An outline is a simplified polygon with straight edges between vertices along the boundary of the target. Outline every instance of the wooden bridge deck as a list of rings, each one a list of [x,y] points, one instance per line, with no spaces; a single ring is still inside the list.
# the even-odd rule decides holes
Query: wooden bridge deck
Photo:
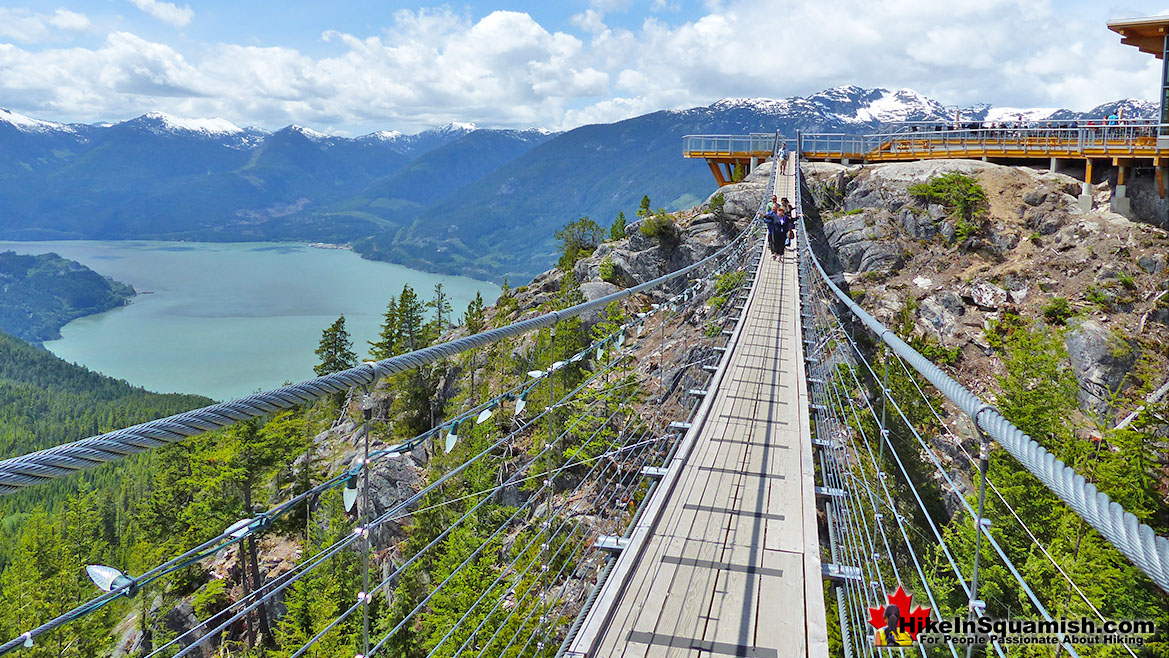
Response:
[[[765,253],[723,369],[714,378],[718,388],[700,425],[695,423],[692,449],[670,468],[678,470],[672,483],[663,479],[661,508],[633,534],[635,543],[621,557],[598,602],[599,609],[591,616],[569,655],[614,658],[684,656],[827,657],[827,649],[808,413],[801,335],[797,267],[793,248],[779,261]],[[781,177],[776,187],[790,198],[795,194],[792,176]]]

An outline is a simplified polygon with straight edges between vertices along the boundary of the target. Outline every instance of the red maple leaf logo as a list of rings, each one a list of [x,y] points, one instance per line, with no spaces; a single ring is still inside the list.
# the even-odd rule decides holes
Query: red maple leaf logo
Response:
[[[912,639],[916,641],[918,635],[924,628],[932,610],[928,607],[916,607],[911,610],[912,602],[912,596],[906,593],[900,585],[895,593],[887,596],[888,604],[897,606],[899,613],[898,631],[908,633]],[[876,629],[884,628],[887,622],[884,616],[885,606],[869,607],[870,617],[869,623]]]

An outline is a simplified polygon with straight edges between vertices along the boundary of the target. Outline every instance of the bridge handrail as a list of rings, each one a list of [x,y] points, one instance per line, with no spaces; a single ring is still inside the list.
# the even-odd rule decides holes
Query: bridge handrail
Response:
[[[772,153],[774,140],[777,133],[752,133],[745,135],[683,135],[683,155],[687,155],[692,152],[713,152]]]
[[[875,133],[819,132],[802,132],[803,153],[861,159],[902,151],[906,154],[984,155],[986,148],[1003,148],[1012,153],[1020,151],[1031,156],[1066,155],[1069,148],[1081,153],[1091,151],[1110,156],[1131,156],[1136,147],[1156,147],[1158,137],[1169,133],[1169,125],[1148,119],[1130,119],[1109,123],[1105,120],[1066,120],[1043,122],[995,122],[975,121],[958,123],[933,121],[919,122],[900,122],[883,126]],[[763,151],[761,134],[746,135],[688,135],[683,138],[684,155],[695,153],[754,153]]]
[[[141,452],[180,441],[186,438],[297,406],[363,386],[369,386],[389,375],[409,370],[535,330],[552,326],[562,320],[604,309],[608,304],[657,287],[681,277],[719,259],[733,249],[752,232],[749,227],[716,252],[692,264],[644,283],[562,310],[549,312],[529,319],[379,361],[366,363],[349,369],[231,401],[219,403],[193,410],[0,461],[0,496]]]
[[[884,343],[974,421],[975,426],[1002,445],[1013,457],[1127,557],[1163,590],[1169,593],[1169,539],[1157,535],[1154,530],[1105,494],[1008,420],[995,408],[987,404],[911,347],[862,308],[837,286],[826,273],[811,247],[806,231],[800,231],[804,237],[801,248],[814,265],[817,272],[843,305]],[[803,176],[797,159],[796,171],[798,190],[795,202],[798,214],[802,217],[802,196]]]

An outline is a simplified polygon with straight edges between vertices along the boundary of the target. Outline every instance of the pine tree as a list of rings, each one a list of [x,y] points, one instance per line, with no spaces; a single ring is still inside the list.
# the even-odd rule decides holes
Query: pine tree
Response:
[[[609,240],[614,241],[619,240],[625,237],[625,229],[627,222],[623,211],[620,211],[612,224],[611,224],[609,232]]]
[[[644,195],[640,203],[640,207],[636,214],[640,217],[648,217],[653,214],[651,207],[651,201],[648,195]]]
[[[345,318],[342,314],[333,324],[323,331],[320,344],[315,353],[321,358],[320,364],[314,367],[314,372],[320,376],[342,371],[356,366],[357,362],[356,354],[352,351],[353,345],[345,326]]]
[[[371,359],[382,360],[398,355],[399,331],[399,319],[397,297],[391,297],[386,309],[378,340],[369,342]]]
[[[434,297],[426,303],[426,307],[433,310],[434,315],[432,319],[433,333],[436,338],[450,326],[450,320],[452,313],[452,309],[449,296],[444,291],[443,284],[440,282],[435,284],[434,291]]]
[[[476,292],[475,298],[469,304],[464,316],[464,324],[469,334],[476,334],[483,331],[486,327],[485,314],[485,305],[481,293]]]
[[[399,354],[413,351],[427,347],[430,343],[425,326],[424,315],[425,307],[415,292],[409,285],[405,285],[398,301],[398,327],[396,348]]]

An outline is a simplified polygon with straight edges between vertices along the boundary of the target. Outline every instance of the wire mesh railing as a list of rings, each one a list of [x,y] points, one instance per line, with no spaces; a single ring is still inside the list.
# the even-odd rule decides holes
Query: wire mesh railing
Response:
[[[349,606],[292,653],[301,655],[362,617],[362,655],[385,653],[442,591],[442,584],[429,592],[386,633],[370,642],[369,616],[375,592],[385,592],[388,601],[395,584],[478,513],[497,506],[504,491],[522,491],[523,503],[514,506],[479,548],[476,556],[503,536],[519,533],[539,540],[542,580],[537,586],[523,580],[533,566],[531,552],[515,552],[516,567],[504,581],[511,591],[539,592],[544,610],[534,617],[541,634],[539,656],[567,631],[560,614],[570,597],[551,598],[549,592],[600,574],[602,549],[593,546],[600,531],[619,534],[647,481],[640,467],[666,458],[672,436],[665,421],[692,414],[696,402],[688,395],[708,374],[702,366],[718,356],[706,328],[726,321],[730,307],[708,308],[705,302],[714,294],[734,294],[738,288],[723,289],[754,251],[759,231],[751,226],[709,257],[668,275],[609,296],[481,334],[281,389],[0,463],[11,487],[24,487],[161,443],[341,391],[366,391],[376,378],[544,327],[549,328],[554,351],[558,322],[659,287],[671,287],[647,310],[581,350],[528,373],[528,378],[409,440],[365,454],[352,467],[262,513],[245,518],[192,549],[136,577],[120,574],[107,592],[0,645],[0,655],[34,644],[44,635],[91,614],[122,597],[141,595],[170,575],[269,531],[275,522],[302,503],[342,491],[347,509],[355,509],[351,532],[299,560],[294,569],[266,579],[224,609],[155,649],[150,655],[186,656],[216,645],[227,633],[297,587],[305,587],[312,572],[353,554],[361,555],[364,584]],[[398,458],[429,441],[450,452],[457,436],[509,410],[515,428],[377,517],[369,517],[369,469],[383,460]],[[411,519],[418,513],[443,508],[461,510],[461,517],[371,585],[368,577],[371,554],[379,549],[371,536],[388,523]],[[635,346],[655,339],[660,343],[685,326],[698,334],[686,342],[680,365],[670,367],[659,354],[656,375],[634,385],[614,373],[628,368]],[[517,468],[495,486],[455,499],[443,498],[443,486],[496,457],[501,449],[520,455]],[[628,403],[648,391],[654,393],[653,413],[630,419]],[[595,427],[578,439],[595,452],[565,452],[564,438],[591,423]],[[571,370],[587,371],[581,384],[556,392],[555,382]],[[594,524],[579,524],[580,493],[588,491]],[[443,646],[458,640],[463,646],[458,653],[479,648],[452,630]],[[520,441],[546,436],[543,448],[525,449]],[[566,491],[561,478],[571,478],[576,483]],[[619,390],[629,393],[620,401],[613,397]],[[480,602],[503,604],[485,595]],[[474,563],[472,554],[457,570]],[[519,627],[531,631],[531,618]],[[549,402],[540,410],[540,395]]]
[[[884,125],[877,132],[860,134],[840,132],[801,132],[801,153],[814,158],[846,158],[859,161],[884,159],[999,157],[1143,156],[1163,154],[1167,149],[1158,145],[1158,138],[1169,126],[1148,120],[1099,120],[1023,122],[906,122]],[[743,136],[723,135],[688,135],[683,138],[683,151],[692,157],[710,156],[745,157],[760,151],[762,135]]]
[[[689,157],[698,157],[702,155],[737,154],[751,156],[771,156],[775,150],[774,146],[776,133],[752,133],[747,135],[688,135],[683,137],[683,155]]]
[[[1052,554],[1043,545],[986,474],[992,439],[1008,450],[1017,461],[1101,534],[1164,591],[1169,591],[1169,543],[1012,425],[994,409],[963,388],[871,316],[830,280],[815,256],[808,234],[801,226],[800,245],[802,304],[815,435],[820,444],[820,472],[825,484],[842,491],[842,499],[827,502],[831,560],[855,567],[854,577],[840,579],[834,586],[846,655],[873,655],[869,610],[883,607],[894,583],[924,594],[934,615],[947,608],[947,581],[960,590],[966,603],[963,614],[984,615],[989,604],[1001,610],[1019,602],[993,600],[994,590],[979,589],[979,572],[993,567],[1014,583],[1027,606],[1046,621],[1056,618],[1044,594],[1050,582],[1029,582],[1010,555],[1017,547],[1005,547],[992,531],[984,501],[989,487],[1009,514],[995,522],[1016,525],[1034,546],[1034,553],[1067,582],[1069,600],[1074,590],[1094,616],[1104,622],[1104,615]],[[938,405],[916,380],[920,377],[971,418],[982,442],[976,458],[951,436],[971,466],[979,493],[975,503],[940,457],[932,435],[948,433]],[[947,528],[939,527],[929,507],[931,493],[921,490],[935,482],[959,509]],[[954,525],[965,523],[974,529],[973,566],[968,544],[960,555],[951,544]],[[914,385],[896,394],[888,386],[890,365]],[[911,459],[924,459],[924,472],[913,473],[906,467]],[[1060,635],[1061,650],[1076,657],[1077,647]],[[853,337],[854,328],[868,331],[868,349]],[[895,481],[910,500],[898,500],[888,487]],[[994,564],[978,564],[984,543]],[[909,408],[925,410],[916,421],[910,418]],[[957,656],[954,645],[936,648]],[[992,642],[991,648],[1002,657],[1004,648]],[[802,215],[802,195],[797,194],[797,211]],[[885,372],[879,372],[878,354],[884,359]],[[880,387],[876,396],[868,393],[871,386]],[[902,523],[912,515],[917,524]],[[891,528],[902,534],[899,542]]]

